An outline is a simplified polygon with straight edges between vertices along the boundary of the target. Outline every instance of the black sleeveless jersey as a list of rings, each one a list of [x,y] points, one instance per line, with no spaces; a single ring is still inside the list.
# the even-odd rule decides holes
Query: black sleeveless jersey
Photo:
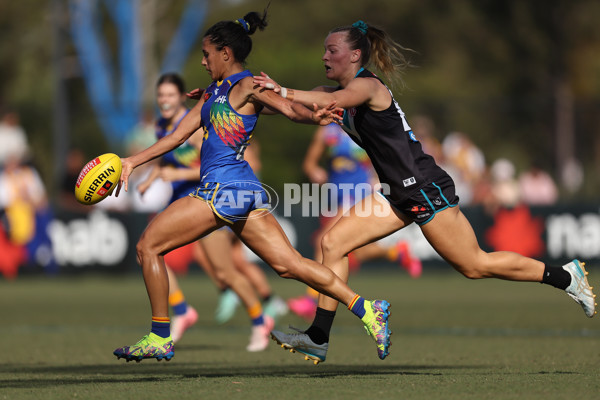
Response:
[[[391,99],[390,107],[381,111],[374,111],[364,104],[358,107],[344,110],[343,128],[357,144],[364,148],[369,156],[382,184],[389,184],[389,192],[386,192],[387,188],[383,186],[383,192],[393,205],[398,205],[427,184],[450,176],[435,163],[431,156],[423,152],[422,147],[405,119],[405,115],[390,91]],[[383,83],[376,75],[365,69],[361,69],[355,78],[374,78]]]

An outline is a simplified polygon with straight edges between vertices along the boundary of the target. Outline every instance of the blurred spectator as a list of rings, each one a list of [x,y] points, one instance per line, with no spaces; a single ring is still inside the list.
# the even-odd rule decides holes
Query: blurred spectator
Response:
[[[581,162],[573,158],[571,158],[566,161],[562,167],[560,176],[561,180],[562,187],[566,189],[568,193],[572,194],[580,190],[583,184],[584,178],[584,170]]]
[[[18,113],[10,111],[3,115],[0,121],[0,166],[4,165],[9,157],[12,157],[21,160],[25,159],[29,151],[26,134],[22,127],[20,125]]]
[[[46,192],[40,177],[36,170],[32,166],[22,163],[17,157],[10,157],[6,160],[3,171],[0,174],[0,207],[4,208],[9,227],[9,237],[13,243],[21,245],[26,243],[33,237],[35,229],[35,210],[47,208]]]
[[[502,158],[495,161],[492,165],[490,169],[492,185],[492,193],[498,205],[498,206],[511,208],[517,205],[520,201],[519,185],[516,179],[516,172],[514,164],[507,159]]]
[[[497,211],[498,205],[493,192],[493,185],[490,166],[486,168],[476,185],[473,188],[472,205],[482,205],[486,213],[493,215]]]
[[[134,154],[134,152],[142,151],[156,142],[156,122],[154,116],[154,111],[150,109],[146,109],[143,113],[140,122],[138,122],[131,132],[128,134],[126,146],[130,154]]]
[[[521,200],[528,205],[550,205],[555,204],[558,198],[558,189],[552,177],[545,171],[541,168],[541,164],[535,160],[528,170],[520,174],[518,182],[521,195]]]
[[[77,201],[74,192],[77,179],[81,170],[87,161],[85,156],[82,150],[78,148],[73,148],[68,151],[65,166],[65,174],[62,180],[60,196],[60,207],[73,211],[89,211],[90,208],[82,204]]]
[[[426,116],[418,116],[411,118],[410,125],[417,138],[421,143],[424,152],[430,155],[435,159],[436,163],[441,164],[443,161],[442,145],[435,135],[435,125],[432,119]]]
[[[443,167],[455,182],[456,188],[456,192],[459,196],[463,205],[471,204],[473,199],[474,186],[479,182],[485,171],[485,158],[482,152],[470,139],[467,135],[461,132],[451,132],[442,140]]]
[[[14,246],[19,246],[25,249],[25,259],[21,259],[20,262],[30,262],[52,270],[56,266],[53,260],[51,245],[46,228],[51,219],[51,211],[48,204],[45,188],[36,169],[31,165],[23,162],[16,156],[9,156],[5,161],[4,168],[0,174],[0,209],[4,211],[3,228],[5,238]],[[13,273],[16,277],[16,271],[8,271]]]

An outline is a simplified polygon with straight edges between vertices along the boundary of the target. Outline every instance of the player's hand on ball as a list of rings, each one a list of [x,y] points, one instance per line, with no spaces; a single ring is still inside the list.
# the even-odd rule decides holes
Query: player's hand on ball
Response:
[[[134,168],[129,158],[122,158],[121,161],[122,167],[120,179],[118,186],[116,190],[115,197],[118,197],[122,187],[127,193],[128,189],[128,179]]]

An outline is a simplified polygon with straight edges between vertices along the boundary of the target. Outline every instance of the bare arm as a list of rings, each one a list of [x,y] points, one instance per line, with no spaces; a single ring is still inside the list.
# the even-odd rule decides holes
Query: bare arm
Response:
[[[327,125],[340,119],[334,112],[343,111],[338,108],[332,103],[320,108],[315,105],[310,105],[311,109],[282,97],[270,90],[262,88],[254,84],[252,78],[248,77],[243,79],[236,85],[231,90],[229,99],[231,104],[236,111],[244,114],[260,111],[265,111],[264,108],[284,115],[289,119],[295,122],[301,123]]]
[[[158,177],[160,173],[160,168],[162,168],[158,165],[153,165],[150,173],[146,179],[137,186],[137,189],[140,194],[140,195],[144,195],[144,193],[148,190],[151,185]]]
[[[128,188],[128,179],[134,168],[160,156],[178,147],[182,144],[195,132],[200,128],[201,120],[200,111],[205,101],[200,100],[193,108],[182,120],[174,132],[164,137],[148,148],[130,157],[122,159],[122,171],[120,181],[116,193],[117,197],[122,186],[127,192]]]
[[[261,92],[257,91],[252,94],[252,99],[262,104],[270,110],[274,110],[282,114],[292,121],[300,123],[325,125],[337,121],[337,117],[333,114],[337,108],[335,102],[329,103],[320,108],[315,104],[309,104],[308,107],[312,107],[312,110],[299,103],[285,99],[271,91],[267,91]]]
[[[390,106],[391,96],[388,90],[379,80],[372,78],[361,78],[353,79],[345,88],[337,90],[331,87],[323,86],[314,89],[310,91],[304,91],[295,89],[283,88],[265,74],[261,72],[261,76],[255,76],[253,82],[262,88],[269,89],[283,95],[285,91],[286,98],[311,108],[315,103],[319,108],[335,102],[336,106],[344,109],[348,109],[365,104],[375,110],[383,110]]]
[[[176,168],[172,166],[165,166],[160,169],[160,173],[159,175],[163,181],[171,182],[172,181],[179,181],[183,180],[190,181],[200,181],[200,166],[195,167],[183,168]]]

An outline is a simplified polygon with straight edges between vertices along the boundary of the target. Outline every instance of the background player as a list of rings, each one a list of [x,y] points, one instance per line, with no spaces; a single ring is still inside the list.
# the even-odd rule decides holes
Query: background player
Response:
[[[327,126],[317,128],[306,154],[303,164],[303,171],[312,183],[316,183],[322,185],[327,184],[325,189],[329,195],[327,209],[337,211],[334,216],[320,216],[321,227],[316,233],[314,238],[315,258],[316,262],[322,262],[323,258],[321,243],[323,235],[341,218],[342,214],[357,202],[372,192],[372,188],[378,184],[378,179],[366,152],[353,141],[349,137],[338,124],[331,124]],[[371,243],[357,249],[348,254],[349,272],[357,272],[362,262],[374,259],[381,258],[398,263],[414,278],[418,278],[422,272],[422,265],[420,260],[411,254],[409,242],[403,240],[399,240],[392,244],[377,242]],[[288,304],[291,310],[298,315],[310,321],[314,318],[317,307],[318,293],[311,288],[307,288],[306,294],[288,300]],[[324,159],[325,169],[320,165]]]

